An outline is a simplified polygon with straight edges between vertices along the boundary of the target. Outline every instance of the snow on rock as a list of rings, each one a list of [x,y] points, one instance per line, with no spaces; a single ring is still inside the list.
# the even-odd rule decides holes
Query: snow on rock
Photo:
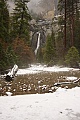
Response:
[[[58,88],[56,92],[52,93],[42,94],[24,95],[16,96],[10,96],[4,97],[6,96],[0,97],[0,120],[80,120],[80,87],[75,87],[77,88],[70,89]]]
[[[7,95],[10,96],[13,94],[10,92],[6,92]]]
[[[76,77],[70,76],[72,77],[67,77],[67,80],[72,80],[73,81],[79,79]]]

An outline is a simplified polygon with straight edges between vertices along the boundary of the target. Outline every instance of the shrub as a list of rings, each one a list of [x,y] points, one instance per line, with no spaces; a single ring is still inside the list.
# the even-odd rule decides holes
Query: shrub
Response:
[[[20,66],[25,66],[29,64],[34,61],[34,55],[31,48],[26,44],[26,40],[25,42],[24,40],[20,38],[16,38],[13,43],[13,49],[15,53],[18,58],[17,64]]]
[[[65,58],[65,61],[66,65],[70,66],[71,67],[78,67],[79,59],[80,59],[78,50],[73,46],[69,49],[69,50]]]
[[[53,43],[53,40],[49,34],[47,37],[47,39],[44,53],[44,60],[47,64],[48,63],[52,61],[54,61],[55,55],[55,51]]]

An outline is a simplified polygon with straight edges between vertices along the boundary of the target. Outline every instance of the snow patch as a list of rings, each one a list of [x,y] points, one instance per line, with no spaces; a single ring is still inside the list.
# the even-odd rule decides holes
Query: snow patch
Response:
[[[68,80],[73,80],[71,81],[77,80],[77,77],[74,77],[73,76],[65,78]]]
[[[45,71],[43,72],[61,72],[65,71],[63,72],[72,71],[76,71],[80,69],[69,68],[67,67],[62,67],[58,66],[48,67],[45,65],[37,64],[39,65],[31,65],[31,67],[24,69],[19,69],[17,73],[17,75],[24,74],[33,74],[41,72]]]
[[[75,87],[77,88],[70,89],[58,88],[56,92],[52,93],[42,94],[24,95],[16,96],[9,96],[5,97],[5,96],[0,97],[0,120],[18,120],[50,120],[80,120],[80,87]]]

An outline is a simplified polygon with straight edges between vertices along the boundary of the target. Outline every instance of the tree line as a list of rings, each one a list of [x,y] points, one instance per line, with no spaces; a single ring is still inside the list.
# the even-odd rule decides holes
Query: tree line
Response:
[[[78,62],[79,64],[80,47],[80,28],[79,30],[80,26],[80,0],[59,0],[58,5],[58,9],[61,16],[59,19],[59,24],[61,28],[61,33],[59,33],[64,35],[62,35],[63,37],[63,42],[64,40],[63,45],[64,51],[63,49],[65,60],[65,61],[69,61],[70,60],[66,60],[65,53],[66,55],[68,51],[71,47],[72,50],[73,55],[72,56],[71,54],[71,58],[66,58],[68,59],[72,59],[69,64],[72,66],[74,66],[72,65],[73,63],[75,67],[76,65],[77,67]],[[72,48],[76,48],[78,52],[78,55],[77,60],[75,59],[77,58],[73,56],[76,56],[73,54],[76,54],[76,52],[73,53],[73,50],[75,51],[75,49],[72,49]],[[74,63],[73,61],[76,61],[75,64]],[[73,57],[73,60],[72,58]]]
[[[35,60],[34,52],[31,47],[30,38],[30,26],[29,22],[32,18],[30,14],[27,6],[28,0],[16,0],[14,1],[15,5],[15,8],[14,8],[12,13],[10,15],[8,7],[7,0],[0,0],[0,71],[7,69],[13,66],[15,63],[19,65],[19,66],[23,66],[27,65]],[[48,35],[46,39],[46,44],[43,46],[39,48],[39,53],[38,51],[37,58],[38,62],[44,62],[49,65],[57,64],[61,64],[68,65],[72,67],[73,67],[77,66],[80,61],[80,1],[78,0],[59,0],[58,3],[58,10],[60,15],[58,18],[58,22],[56,23],[58,26],[56,33],[53,27],[51,35]],[[54,26],[54,21],[53,19],[52,26]]]
[[[71,67],[77,67],[79,66],[80,58],[80,0],[60,0],[58,1],[58,5],[57,7],[59,15],[55,17],[57,17],[57,22],[54,21],[54,17],[53,20],[52,27],[53,25],[52,34],[47,36],[46,46],[42,49],[43,55],[44,53],[43,58],[45,62],[51,65],[56,64],[62,64],[67,65]],[[55,26],[57,26],[57,30],[54,29],[56,29]]]
[[[28,6],[27,8],[27,3],[30,1],[26,0],[15,0],[14,5],[15,3],[15,8],[14,8],[12,13],[10,15],[8,7],[10,6],[7,4],[7,0],[0,0],[0,71],[3,71],[1,70],[7,69],[13,66],[15,63],[19,65],[19,66],[26,65],[31,62],[33,61],[34,57],[34,55],[31,48],[30,43],[30,28],[29,21],[32,19],[29,13]]]

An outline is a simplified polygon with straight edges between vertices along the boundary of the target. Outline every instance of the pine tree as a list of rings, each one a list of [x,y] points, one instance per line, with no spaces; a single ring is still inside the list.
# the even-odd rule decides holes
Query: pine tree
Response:
[[[0,39],[0,71],[6,69],[8,65],[7,57],[6,53],[6,49],[7,43],[4,43],[6,42]]]
[[[74,27],[75,25],[74,34],[74,38],[75,36],[74,43],[75,46],[78,50],[80,54],[80,13],[77,9],[77,12],[75,13],[77,13],[75,17]]]
[[[45,48],[44,59],[45,62],[48,63],[52,61],[54,61],[55,56],[54,43],[52,37],[51,39],[51,35],[48,35]]]
[[[8,6],[6,0],[0,0],[0,38],[6,41],[9,40],[9,13]]]
[[[7,61],[6,50],[5,51],[6,47],[6,42],[8,42],[9,38],[9,13],[7,4],[6,0],[0,0],[0,71],[6,69],[7,65]]]
[[[80,60],[79,53],[77,49],[73,46],[68,50],[67,56],[66,54],[65,61],[66,65],[69,65],[71,67],[78,67],[78,64]]]
[[[12,67],[12,65],[13,67],[15,63],[16,64],[18,60],[18,58],[13,49],[12,50],[12,45],[8,45],[7,49],[6,50],[6,57],[7,65]]]
[[[74,44],[75,34],[74,36],[75,32],[74,34],[75,28],[74,24],[75,20],[75,17],[77,13],[78,12],[80,7],[80,3],[79,0],[59,0],[58,6],[58,10],[61,11],[59,12],[63,14],[65,19],[64,18],[65,24],[64,23],[65,28],[64,26],[65,30],[65,37],[64,35],[65,39],[65,45],[66,47],[67,34],[67,30],[66,30],[67,28],[70,33],[70,41],[69,39],[70,43],[70,46],[73,46]]]
[[[28,41],[29,37],[29,22],[31,19],[31,17],[29,13],[27,5],[28,1],[29,0],[15,0],[15,7],[14,11],[12,15],[12,28],[11,33],[13,38],[19,37],[24,38]]]

